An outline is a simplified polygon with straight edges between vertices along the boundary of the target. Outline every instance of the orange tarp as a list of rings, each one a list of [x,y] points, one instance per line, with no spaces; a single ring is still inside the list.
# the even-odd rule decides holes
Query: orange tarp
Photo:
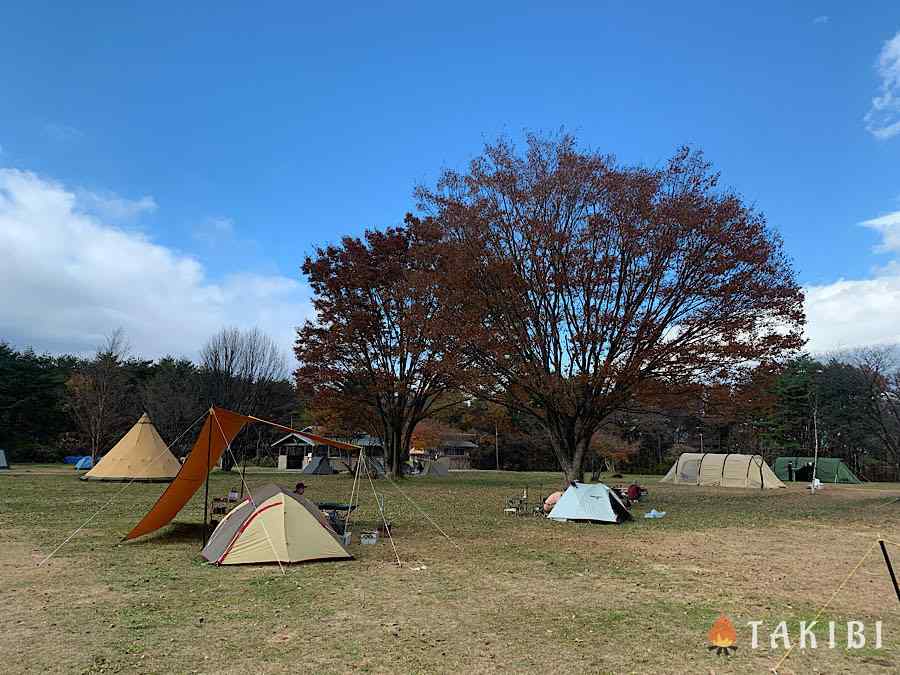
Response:
[[[199,488],[203,485],[211,468],[215,466],[224,450],[247,423],[251,421],[249,418],[220,408],[212,408],[191,451],[177,475],[144,518],[127,534],[126,539],[132,539],[152,532],[168,524],[188,502]]]
[[[348,450],[360,450],[357,446],[336,441],[305,432],[299,432],[287,427],[254,417],[246,416],[221,408],[212,407],[207,416],[198,438],[177,475],[144,518],[124,538],[130,540],[153,532],[170,523],[205,482],[210,471],[215,467],[224,451],[247,423],[260,422],[298,434],[317,444]]]

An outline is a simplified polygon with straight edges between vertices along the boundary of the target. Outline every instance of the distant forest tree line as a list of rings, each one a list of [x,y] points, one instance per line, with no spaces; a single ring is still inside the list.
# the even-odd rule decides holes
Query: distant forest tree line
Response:
[[[768,460],[781,455],[810,455],[813,450],[813,428],[818,428],[821,455],[842,458],[854,472],[870,480],[900,480],[900,366],[893,348],[868,348],[817,360],[803,355],[776,368],[756,367],[738,384],[706,387],[670,395],[659,392],[611,415],[593,436],[585,471],[618,470],[664,473],[680,452],[758,452]],[[104,453],[146,410],[164,438],[169,444],[213,404],[301,427],[314,422],[323,430],[342,435],[366,432],[365,421],[348,430],[325,410],[305,409],[277,356],[263,372],[241,373],[237,356],[223,341],[233,346],[245,334],[229,328],[210,340],[199,363],[171,357],[150,360],[124,354],[119,334],[90,358],[40,355],[0,343],[0,447],[9,451],[11,461],[58,461],[66,454]],[[433,425],[420,424],[412,444],[435,444],[429,436],[453,429],[475,434],[479,447],[471,456],[474,468],[494,469],[498,461],[505,470],[559,470],[545,430],[532,420],[497,404],[458,397],[433,419]],[[252,463],[267,456],[273,433],[252,427],[234,444],[237,458],[245,452]],[[81,420],[96,408],[100,389],[105,388],[110,402],[105,415],[93,424]],[[195,436],[188,433],[174,450],[182,455],[188,450]],[[257,332],[250,332],[252,341],[267,341]]]
[[[59,461],[64,455],[83,454],[98,457],[107,451],[146,411],[165,440],[176,454],[185,455],[196,436],[185,431],[213,405],[287,424],[297,413],[297,397],[283,350],[261,331],[225,328],[207,341],[197,362],[170,356],[154,360],[131,354],[125,336],[120,330],[109,336],[92,357],[38,355],[28,349],[19,352],[6,343],[0,343],[0,448],[8,449],[11,461]],[[235,457],[265,455],[273,433],[256,424],[234,444]],[[233,458],[227,452],[222,461],[227,467]]]

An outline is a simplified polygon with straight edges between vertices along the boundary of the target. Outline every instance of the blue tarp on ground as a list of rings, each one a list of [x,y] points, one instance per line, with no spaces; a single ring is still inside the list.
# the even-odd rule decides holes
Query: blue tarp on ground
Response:
[[[88,470],[93,468],[93,462],[90,456],[86,456],[80,458],[78,462],[74,465],[76,470]]]

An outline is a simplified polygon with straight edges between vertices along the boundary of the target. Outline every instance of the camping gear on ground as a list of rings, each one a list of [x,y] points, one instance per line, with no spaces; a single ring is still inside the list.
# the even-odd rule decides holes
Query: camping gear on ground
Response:
[[[644,518],[649,519],[656,519],[663,518],[667,512],[663,512],[657,511],[655,508],[648,512],[644,514]]]
[[[830,457],[820,457],[816,460],[812,457],[789,456],[776,458],[773,467],[774,473],[782,480],[791,480],[789,473],[788,464],[794,469],[794,480],[804,482],[810,482],[812,478],[812,472],[811,468],[814,461],[816,477],[823,483],[860,484],[860,480],[841,459]]]
[[[75,470],[82,471],[82,470],[87,471],[91,470],[93,467],[93,461],[90,456],[86,456],[80,458],[74,466]]]
[[[568,521],[578,521],[620,523],[632,519],[626,507],[613,490],[601,483],[588,484],[572,482],[553,507],[548,516],[551,520]]]
[[[346,522],[350,513],[356,510],[357,505],[353,505],[333,502],[317,502],[316,506],[324,513],[330,524],[336,533],[341,534],[345,532]]]
[[[740,488],[758,488],[763,489],[786,487],[760,455],[701,453],[683,453],[660,482],[689,485]]]
[[[6,451],[1,449],[0,450],[0,470],[8,470],[10,467],[7,458]]]
[[[321,455],[313,456],[303,469],[301,473],[313,475],[331,475],[336,473],[333,468],[327,456]]]
[[[147,413],[144,413],[125,435],[96,464],[89,473],[82,477],[85,480],[114,481],[171,481],[179,472],[181,465],[160,436]]]
[[[360,539],[360,543],[366,545],[377,544],[378,540],[378,530],[373,530],[371,531],[365,531],[361,532]]]
[[[217,497],[213,499],[211,512],[213,516],[226,514],[230,511],[234,504],[240,500],[237,489],[231,488],[226,497]]]
[[[529,507],[527,497],[516,496],[506,498],[506,505],[504,509],[504,514],[517,516],[528,515],[529,511]]]
[[[617,485],[610,488],[619,498],[626,508],[631,509],[631,501],[627,494],[627,488],[624,486]]]
[[[444,477],[449,475],[449,458],[441,458],[436,460],[426,460],[422,469],[417,475],[421,477],[431,476]]]
[[[213,532],[201,555],[207,560],[218,565],[265,563],[275,562],[288,563],[328,559],[348,559],[353,558],[342,545],[339,537],[331,528],[321,511],[304,497],[270,484],[255,490],[252,499],[248,497],[225,516]]]

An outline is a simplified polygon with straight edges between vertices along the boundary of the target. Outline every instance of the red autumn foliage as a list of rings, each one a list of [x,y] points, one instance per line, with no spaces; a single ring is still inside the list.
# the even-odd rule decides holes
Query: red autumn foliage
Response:
[[[432,220],[407,216],[402,227],[367,231],[363,239],[345,237],[339,245],[319,249],[302,266],[314,293],[315,321],[307,321],[298,331],[295,352],[300,365],[296,372],[297,388],[312,399],[313,408],[327,412],[331,423],[368,431],[381,438],[393,473],[398,476],[400,463],[408,457],[411,437],[417,424],[439,408],[449,388],[458,381],[460,351],[454,348],[454,339],[445,325],[445,311],[439,299],[446,255],[441,231]]]
[[[504,140],[486,147],[465,173],[446,171],[435,189],[419,188],[420,205],[442,225],[450,242],[453,274],[441,288],[452,327],[469,368],[479,379],[468,388],[484,399],[506,404],[537,419],[548,431],[561,466],[569,479],[581,478],[583,461],[591,440],[606,418],[641,393],[644,384],[654,381],[670,386],[727,379],[750,362],[768,362],[802,345],[803,296],[778,236],[768,227],[764,218],[735,194],[718,188],[718,177],[699,153],[682,148],[663,168],[626,167],[599,153],[580,151],[570,136],[553,139],[530,137],[524,157]]]

